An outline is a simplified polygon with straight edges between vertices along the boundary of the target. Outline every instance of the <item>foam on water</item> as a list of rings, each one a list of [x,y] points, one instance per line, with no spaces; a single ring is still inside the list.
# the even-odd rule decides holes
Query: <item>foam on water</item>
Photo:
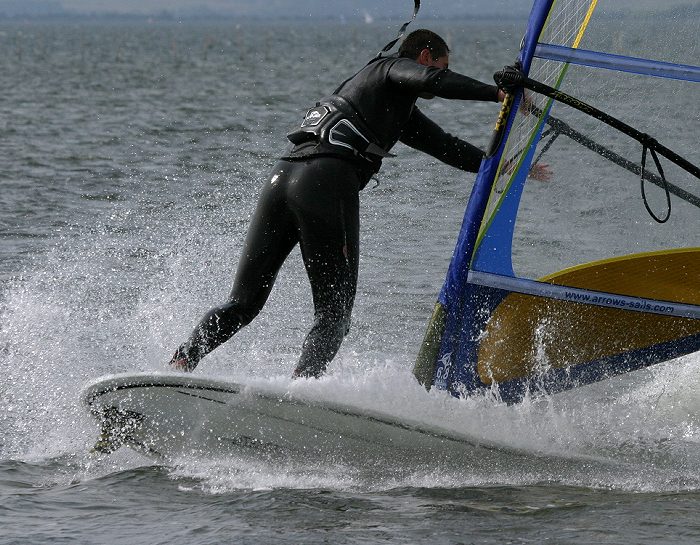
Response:
[[[242,351],[246,364],[230,366],[237,356],[227,347],[211,362],[204,362],[196,372],[274,389],[302,398],[315,399],[355,406],[469,436],[477,443],[497,446],[504,452],[491,454],[494,460],[455,460],[454,467],[392,467],[390,463],[373,467],[370,471],[327,464],[309,467],[307,462],[291,460],[281,466],[240,460],[182,460],[173,471],[173,476],[200,479],[207,491],[216,492],[234,488],[390,488],[400,486],[457,486],[494,483],[521,484],[546,481],[641,490],[697,489],[700,464],[699,443],[697,354],[652,369],[546,399],[530,398],[518,406],[505,406],[493,395],[457,400],[441,392],[427,392],[411,377],[410,362],[393,360],[389,354],[370,361],[350,350],[343,351],[327,375],[319,380],[289,380],[295,358],[267,353],[264,344],[276,338],[273,327],[256,344],[233,347]],[[98,430],[78,402],[80,388],[89,380],[110,372],[162,370],[168,342],[174,342],[174,336],[165,333],[172,325],[176,302],[168,306],[151,288],[131,305],[108,303],[112,293],[125,289],[123,278],[110,262],[97,259],[100,252],[57,246],[33,272],[16,281],[7,292],[3,316],[2,362],[5,373],[2,385],[2,457],[24,460],[48,459],[68,455],[83,458],[81,473],[87,477],[115,471],[114,461],[96,460],[87,453]],[[159,282],[167,278],[172,287],[192,272],[188,270],[173,273],[182,263],[157,274]],[[140,456],[120,453],[121,468],[150,462]],[[144,323],[148,324],[146,335],[135,334]],[[109,238],[97,238],[97,248]]]
[[[480,459],[463,459],[438,467],[397,467],[387,460],[369,469],[338,466],[333,462],[309,466],[307,461],[289,460],[283,465],[245,460],[182,460],[172,471],[173,478],[195,478],[211,493],[233,489],[294,488],[384,489],[405,486],[459,486],[496,483],[523,484],[550,481],[579,485],[644,490],[698,489],[700,432],[697,367],[700,360],[697,354],[632,375],[545,399],[529,398],[518,406],[506,406],[493,394],[458,401],[442,392],[426,392],[411,376],[409,360],[374,348],[369,357],[361,353],[362,340],[351,336],[327,375],[320,379],[291,381],[289,376],[304,329],[295,323],[298,316],[310,316],[307,288],[299,285],[300,263],[293,261],[279,280],[286,294],[278,296],[256,325],[203,362],[197,373],[288,392],[297,397],[355,406],[466,435],[478,443],[498,447],[486,455],[481,450],[470,454]],[[97,228],[86,237],[61,241],[6,289],[2,323],[3,369],[1,426],[4,431],[0,452],[4,459],[37,460],[71,456],[81,459],[77,473],[86,479],[115,471],[115,460],[96,459],[87,453],[97,434],[95,424],[78,403],[81,386],[101,375],[118,372],[162,370],[170,351],[190,327],[181,318],[184,313],[192,322],[223,283],[223,264],[200,271],[202,250],[186,241],[205,235],[216,215],[168,248],[136,258],[136,266],[119,260],[134,243],[136,236],[116,237],[112,229]],[[119,468],[133,467],[150,462],[137,454],[119,453]],[[232,249],[241,226],[221,237],[222,253]],[[145,217],[131,212],[118,220],[132,231]],[[153,237],[162,237],[168,225],[163,216],[152,219]]]

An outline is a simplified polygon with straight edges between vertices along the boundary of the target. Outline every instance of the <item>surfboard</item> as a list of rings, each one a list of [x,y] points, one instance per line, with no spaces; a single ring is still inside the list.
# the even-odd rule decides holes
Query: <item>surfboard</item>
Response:
[[[101,426],[100,438],[94,447],[97,452],[109,453],[123,446],[166,460],[188,457],[231,455],[273,459],[294,457],[332,459],[338,461],[372,461],[378,458],[433,463],[437,460],[469,456],[480,450],[493,450],[494,446],[484,444],[472,437],[425,423],[412,421],[346,404],[308,399],[283,387],[247,385],[214,378],[177,374],[132,373],[106,376],[86,386],[82,393],[82,401]]]

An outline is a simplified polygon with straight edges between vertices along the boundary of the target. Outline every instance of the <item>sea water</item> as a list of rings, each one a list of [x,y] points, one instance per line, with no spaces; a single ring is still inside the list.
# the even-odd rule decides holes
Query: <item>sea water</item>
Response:
[[[361,196],[361,263],[353,329],[324,379],[292,383],[289,378],[312,318],[311,294],[298,250],[294,251],[280,273],[267,306],[253,324],[204,360],[195,373],[299,389],[307,395],[355,404],[451,428],[495,448],[427,466],[389,460],[377,450],[374,463],[358,467],[337,464],[334,460],[287,460],[284,464],[238,459],[184,459],[166,467],[126,449],[105,458],[89,453],[98,430],[78,401],[82,386],[101,375],[131,371],[160,371],[203,312],[226,297],[259,187],[305,110],[381,48],[394,31],[395,24],[269,23],[6,23],[0,27],[2,83],[0,189],[0,543],[597,543],[696,543],[700,540],[698,355],[559,396],[508,407],[491,396],[460,400],[420,388],[410,370],[448,263],[474,175],[456,171],[401,145]],[[516,54],[525,21],[424,22],[445,36],[452,47],[451,68],[485,81]],[[450,131],[484,148],[498,109],[495,103],[420,102],[422,110]],[[697,90],[676,97],[690,127],[697,127]],[[696,130],[678,131],[676,144],[694,151]]]

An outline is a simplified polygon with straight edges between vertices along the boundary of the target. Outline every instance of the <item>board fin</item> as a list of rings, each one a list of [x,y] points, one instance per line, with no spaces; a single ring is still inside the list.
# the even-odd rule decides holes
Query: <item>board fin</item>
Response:
[[[133,435],[141,426],[144,417],[139,413],[114,407],[107,407],[102,410],[100,415],[101,429],[100,435],[90,452],[102,454],[109,454],[114,452],[124,445],[128,445],[133,443]]]

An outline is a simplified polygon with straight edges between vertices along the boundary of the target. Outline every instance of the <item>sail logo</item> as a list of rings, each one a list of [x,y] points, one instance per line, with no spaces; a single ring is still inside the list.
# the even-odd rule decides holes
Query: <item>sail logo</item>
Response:
[[[674,313],[674,306],[668,305],[654,304],[644,300],[629,300],[602,295],[594,295],[585,293],[569,292],[565,292],[565,299],[575,302],[579,302],[639,311],[645,311],[661,313]]]
[[[447,383],[451,368],[453,364],[452,359],[453,352],[448,352],[441,357],[437,361],[434,384],[438,389],[447,389]]]

